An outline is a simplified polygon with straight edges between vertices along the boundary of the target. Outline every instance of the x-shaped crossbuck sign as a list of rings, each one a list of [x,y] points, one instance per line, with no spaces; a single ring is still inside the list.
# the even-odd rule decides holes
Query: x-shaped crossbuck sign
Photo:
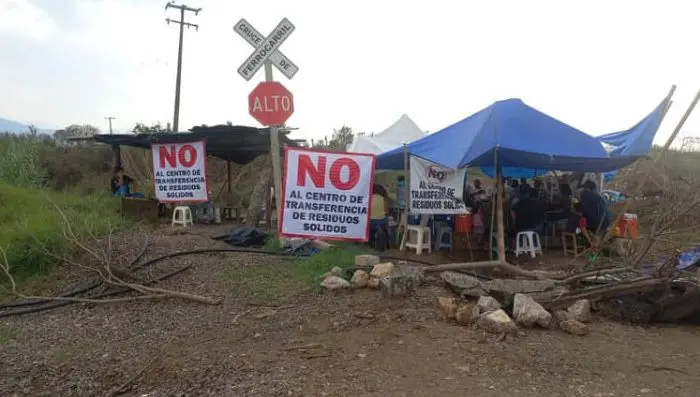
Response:
[[[250,80],[261,67],[268,59],[281,72],[290,79],[295,75],[298,70],[297,66],[283,54],[278,49],[281,45],[291,34],[296,27],[285,17],[267,37],[263,36],[244,19],[242,19],[234,25],[234,30],[250,44],[255,50],[238,69],[238,73],[246,80]]]

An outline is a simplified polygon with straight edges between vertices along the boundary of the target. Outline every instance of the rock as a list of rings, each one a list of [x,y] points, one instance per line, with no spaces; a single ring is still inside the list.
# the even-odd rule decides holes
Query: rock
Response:
[[[560,322],[563,321],[567,321],[573,319],[571,315],[568,311],[564,310],[559,310],[554,313],[555,318]]]
[[[526,327],[532,327],[536,324],[542,327],[548,328],[550,326],[552,315],[539,304],[530,297],[523,294],[515,294],[513,306],[513,317],[516,322]]]
[[[455,318],[457,307],[457,300],[453,297],[438,297],[437,304],[439,309],[446,319]]]
[[[321,240],[314,240],[310,243],[312,247],[320,250],[324,250],[332,248],[334,245],[325,241]]]
[[[477,321],[477,326],[491,333],[499,334],[510,333],[517,333],[517,327],[513,320],[508,316],[506,312],[500,309],[480,315]]]
[[[440,274],[441,278],[452,291],[463,296],[479,297],[482,296],[491,296],[506,306],[512,304],[514,295],[518,293],[526,294],[536,299],[552,299],[560,295],[561,293],[566,292],[566,288],[558,287],[554,281],[548,280],[529,280],[497,279],[486,281],[480,280],[472,276],[452,271],[445,271]]]
[[[380,289],[386,298],[407,296],[413,294],[418,286],[420,280],[413,274],[395,274],[390,276],[381,278],[380,281]]]
[[[454,292],[464,296],[478,297],[488,295],[488,291],[482,287],[480,280],[472,276],[452,271],[445,271],[440,274],[440,277],[450,289]]]
[[[592,320],[591,311],[591,307],[590,302],[586,299],[582,299],[577,301],[568,308],[568,312],[573,320],[584,323],[590,322]]]
[[[332,275],[340,277],[343,275],[343,269],[337,266],[335,266],[331,269],[330,274]]]
[[[350,287],[350,283],[346,280],[342,278],[337,276],[332,275],[327,277],[321,282],[321,286],[329,290],[332,290],[348,288]]]
[[[355,258],[355,266],[367,267],[372,266],[373,266],[379,263],[379,257],[374,255],[356,255]]]
[[[379,289],[380,287],[380,279],[373,277],[371,277],[368,281],[367,287],[374,289]]]
[[[390,262],[375,264],[370,274],[372,277],[381,278],[390,276],[394,270],[394,264]]]
[[[353,275],[350,281],[351,287],[354,288],[363,288],[367,286],[369,281],[369,275],[366,271],[362,270],[356,270]]]
[[[562,321],[559,325],[562,330],[570,334],[578,336],[584,336],[588,334],[589,330],[585,324],[575,320],[567,320],[566,321]]]
[[[481,296],[478,300],[477,305],[479,313],[483,313],[497,310],[501,309],[501,305],[495,298],[488,296]]]
[[[455,314],[455,318],[458,323],[462,325],[470,325],[476,322],[479,318],[479,310],[478,305],[471,303],[461,305],[456,309]]]

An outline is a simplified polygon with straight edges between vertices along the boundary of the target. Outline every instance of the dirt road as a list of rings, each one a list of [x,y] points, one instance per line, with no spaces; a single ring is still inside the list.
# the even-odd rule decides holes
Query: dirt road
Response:
[[[389,301],[376,292],[367,290],[335,294],[292,290],[262,296],[270,299],[267,307],[261,306],[255,280],[238,274],[248,268],[265,269],[267,280],[290,262],[278,258],[239,254],[219,254],[180,258],[161,265],[160,272],[190,261],[195,264],[193,270],[166,281],[163,286],[225,298],[220,306],[206,306],[179,301],[143,302],[103,306],[75,305],[44,313],[0,320],[0,396],[101,396],[133,377],[123,396],[474,396],[641,396],[650,395],[697,396],[700,392],[700,327],[641,328],[617,324],[596,318],[587,337],[575,337],[555,330],[524,330],[520,336],[499,341],[481,331],[445,322],[435,308],[435,296],[447,294],[439,285],[426,286],[412,299]],[[220,244],[199,236],[186,235],[156,239],[149,257],[171,250]]]

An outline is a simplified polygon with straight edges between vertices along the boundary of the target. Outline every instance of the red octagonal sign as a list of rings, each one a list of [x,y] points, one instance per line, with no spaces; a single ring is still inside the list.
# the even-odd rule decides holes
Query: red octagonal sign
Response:
[[[293,96],[280,82],[260,82],[249,95],[249,113],[259,122],[265,126],[281,125],[285,123],[294,111]]]

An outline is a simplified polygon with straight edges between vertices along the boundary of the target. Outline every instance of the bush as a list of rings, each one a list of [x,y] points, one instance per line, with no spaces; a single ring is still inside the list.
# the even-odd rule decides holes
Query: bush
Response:
[[[47,271],[56,263],[55,259],[46,253],[45,249],[58,255],[68,255],[72,248],[63,236],[63,221],[56,207],[60,208],[69,219],[76,235],[84,240],[91,233],[97,236],[106,234],[111,229],[119,229],[125,226],[125,222],[120,217],[118,211],[119,199],[109,196],[92,196],[80,197],[66,193],[54,192],[42,189],[16,187],[0,181],[0,246],[6,251],[13,275],[19,280],[35,274]]]
[[[22,135],[2,134],[0,137],[0,180],[17,186],[28,187],[42,187],[47,183],[48,175],[42,164],[42,153],[46,148],[52,146],[51,142],[42,137],[30,135]]]

